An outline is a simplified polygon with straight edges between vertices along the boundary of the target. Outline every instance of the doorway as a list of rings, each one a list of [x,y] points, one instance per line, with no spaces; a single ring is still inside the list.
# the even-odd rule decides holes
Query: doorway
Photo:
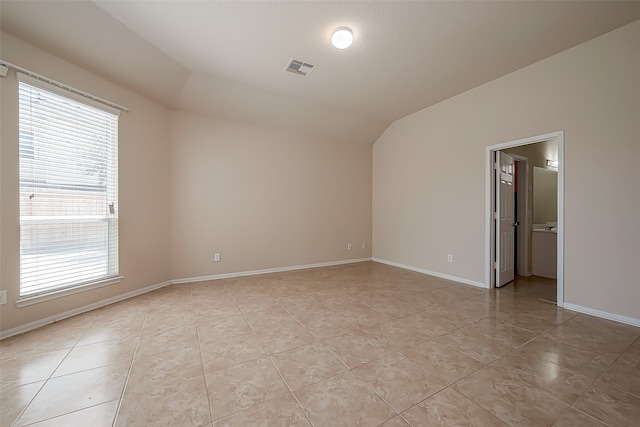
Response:
[[[500,271],[496,272],[496,268],[500,269],[500,260],[498,252],[501,238],[496,238],[496,234],[500,229],[497,207],[499,195],[495,184],[503,175],[498,174],[496,180],[495,163],[496,155],[501,151],[552,140],[556,142],[557,148],[557,180],[558,184],[557,201],[557,223],[556,228],[557,234],[556,251],[557,273],[556,300],[558,306],[563,306],[564,296],[563,266],[564,228],[563,214],[564,204],[564,131],[559,131],[551,133],[494,145],[486,148],[486,175],[485,179],[486,207],[485,236],[485,287],[490,288],[496,287],[496,281],[502,273]],[[529,224],[523,224],[526,229],[512,234],[520,237],[520,243],[517,247],[522,248],[522,239],[529,237]],[[519,257],[513,264],[524,266],[521,270],[528,272],[528,268]],[[519,220],[512,220],[514,226],[523,221]],[[506,181],[511,178],[504,176]],[[519,251],[514,246],[512,250]]]

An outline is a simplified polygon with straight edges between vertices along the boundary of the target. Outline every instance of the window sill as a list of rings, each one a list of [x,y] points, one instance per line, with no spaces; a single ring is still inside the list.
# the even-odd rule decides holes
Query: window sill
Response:
[[[47,293],[33,296],[24,296],[15,301],[16,306],[20,308],[59,298],[71,295],[102,287],[107,286],[121,282],[124,277],[122,276],[117,276],[115,277],[90,283]]]

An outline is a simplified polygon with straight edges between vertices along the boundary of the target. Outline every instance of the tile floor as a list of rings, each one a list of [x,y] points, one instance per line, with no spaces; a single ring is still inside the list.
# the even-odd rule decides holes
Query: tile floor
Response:
[[[489,291],[375,263],[368,263],[171,286],[1,341],[1,426],[72,426],[394,426],[637,426],[640,419],[640,329],[564,310],[539,299],[532,283]]]
[[[551,302],[557,302],[557,296],[556,279],[547,278],[535,276],[517,276],[516,274],[515,280],[506,285],[505,284],[505,289],[509,289],[520,294],[540,299]]]

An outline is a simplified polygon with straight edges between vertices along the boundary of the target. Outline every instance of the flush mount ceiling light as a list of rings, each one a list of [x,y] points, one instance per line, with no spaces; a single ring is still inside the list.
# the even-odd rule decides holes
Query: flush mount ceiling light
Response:
[[[339,49],[343,49],[347,48],[352,45],[353,39],[353,34],[351,29],[347,27],[337,27],[332,34],[331,41],[334,47]]]

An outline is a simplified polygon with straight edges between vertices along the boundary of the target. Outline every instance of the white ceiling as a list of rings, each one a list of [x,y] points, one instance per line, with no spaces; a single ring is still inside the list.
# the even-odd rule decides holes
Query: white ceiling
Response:
[[[384,129],[395,120],[634,21],[640,18],[640,2],[588,1],[362,1],[358,2],[334,1],[21,1],[1,0],[1,29],[170,107],[307,133],[357,143],[373,143]],[[333,49],[329,40],[333,28],[348,25],[354,31],[354,44],[346,50]],[[282,72],[292,57],[318,66],[308,78]]]

